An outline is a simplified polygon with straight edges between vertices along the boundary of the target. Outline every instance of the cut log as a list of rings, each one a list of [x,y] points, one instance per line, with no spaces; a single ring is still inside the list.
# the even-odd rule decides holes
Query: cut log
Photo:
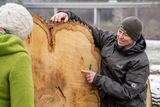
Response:
[[[25,42],[25,45],[31,57],[32,61],[32,66],[34,85],[35,103],[35,107],[99,107],[100,102],[99,99],[98,94],[96,89],[86,81],[84,74],[79,71],[84,69],[88,69],[90,64],[92,64],[92,70],[96,72],[100,72],[100,52],[95,48],[92,35],[90,31],[87,26],[83,25],[78,22],[70,21],[66,23],[61,22],[53,25],[54,26],[49,26],[45,24],[43,20],[38,17],[33,15],[34,25],[33,29],[31,33]]]
[[[148,88],[147,89],[147,94],[146,103],[146,107],[152,107],[152,100],[151,91],[149,79],[147,81]]]
[[[100,71],[100,54],[99,50],[95,47],[91,31],[88,27],[78,22],[70,21],[66,23],[61,22],[50,26],[45,23],[42,19],[37,16],[33,15],[34,25],[32,32],[24,42],[25,45],[31,57],[32,61],[32,68],[34,85],[35,107],[100,107],[100,101],[97,90],[91,85],[87,83],[84,74],[79,71],[84,69],[88,69],[89,65],[92,64],[92,70],[99,73]],[[149,81],[147,81],[148,86],[147,93],[147,107],[151,107],[151,95]]]

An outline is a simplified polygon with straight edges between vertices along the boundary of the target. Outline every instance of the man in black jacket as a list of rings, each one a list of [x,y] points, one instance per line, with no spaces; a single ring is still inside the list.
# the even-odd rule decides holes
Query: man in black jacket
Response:
[[[146,96],[147,86],[146,81],[149,75],[149,63],[148,58],[145,52],[146,47],[146,43],[145,40],[142,35],[142,23],[138,18],[133,16],[125,18],[120,24],[120,26],[117,32],[118,33],[114,33],[109,31],[105,31],[96,27],[94,27],[88,24],[80,18],[80,17],[69,11],[65,12],[60,12],[54,15],[51,19],[52,21],[56,21],[60,22],[63,18],[65,22],[69,20],[74,20],[79,21],[84,24],[88,26],[92,31],[93,36],[95,45],[100,49],[102,58],[101,63],[101,74],[86,70],[84,70],[80,71],[86,74],[86,78],[88,82],[99,88],[99,94],[101,102],[101,107],[146,107]]]

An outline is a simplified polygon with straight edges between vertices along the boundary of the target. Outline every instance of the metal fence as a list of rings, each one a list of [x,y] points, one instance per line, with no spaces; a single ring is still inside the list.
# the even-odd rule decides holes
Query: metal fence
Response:
[[[137,16],[137,8],[142,7],[140,8],[145,7],[158,7],[160,6],[160,2],[149,2],[133,3],[125,2],[121,3],[123,2],[117,3],[87,3],[89,2],[85,3],[29,3],[25,2],[24,5],[28,8],[33,9],[38,8],[49,9],[53,8],[54,10],[54,14],[57,13],[58,8],[76,8],[83,9],[81,8],[88,9],[93,9],[94,11],[94,23],[96,26],[98,18],[100,16],[98,16],[99,14],[98,9],[107,8],[134,8],[135,10],[134,9],[135,13],[135,16]]]
[[[160,39],[159,34],[160,36],[160,33],[158,29],[160,29],[160,13],[159,15],[160,7],[160,2],[119,2],[115,3],[109,2],[92,2],[94,3],[86,2],[82,3],[84,2],[76,3],[78,2],[70,3],[67,2],[63,3],[32,3],[26,2],[25,1],[24,6],[32,12],[38,15],[39,16],[43,17],[46,19],[50,18],[53,14],[57,13],[57,11],[64,10],[70,10],[79,15],[84,19],[91,24],[95,25],[102,28],[111,30],[116,31],[117,26],[121,20],[125,17],[132,15],[136,16],[143,20],[144,26],[144,32],[146,36],[147,39]],[[146,26],[150,26],[152,25],[155,24],[154,27],[147,28],[149,27]]]

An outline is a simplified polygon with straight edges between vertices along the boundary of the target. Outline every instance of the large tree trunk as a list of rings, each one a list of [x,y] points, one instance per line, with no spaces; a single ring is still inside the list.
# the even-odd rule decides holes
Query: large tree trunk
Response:
[[[33,29],[31,33],[28,37],[26,41],[24,41],[26,47],[31,57],[32,61],[32,68],[34,84],[35,102],[35,107],[100,107],[100,102],[97,91],[92,85],[88,84],[83,73],[79,72],[84,69],[88,69],[89,65],[92,64],[92,70],[99,73],[100,71],[100,54],[99,50],[95,47],[93,39],[91,32],[88,27],[78,22],[70,21],[64,24],[63,22],[49,26],[41,19],[33,14],[34,25]],[[150,85],[147,91],[147,107],[151,107],[151,98]],[[150,81],[147,81],[148,86]]]
[[[30,54],[32,61],[32,67],[34,84],[35,102],[35,107],[99,107],[99,103],[100,103],[98,95],[97,90],[90,85],[86,80],[84,74],[79,71],[84,69],[88,69],[89,65],[92,64],[92,70],[96,72],[100,71],[99,65],[100,63],[100,55],[99,50],[95,48],[92,35],[90,31],[87,26],[83,25],[78,22],[71,21],[66,23],[61,22],[53,26],[49,26],[45,24],[43,20],[42,20],[36,16],[33,16],[34,22],[34,26],[32,31],[25,42],[25,46]]]

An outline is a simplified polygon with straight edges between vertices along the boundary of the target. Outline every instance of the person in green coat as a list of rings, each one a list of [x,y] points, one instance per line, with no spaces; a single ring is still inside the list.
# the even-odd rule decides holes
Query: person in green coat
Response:
[[[32,69],[31,60],[29,55],[24,46],[23,41],[31,31],[33,26],[33,21],[32,17],[26,8],[18,4],[12,3],[8,3],[0,7],[0,107],[34,107],[34,90],[32,76]]]

